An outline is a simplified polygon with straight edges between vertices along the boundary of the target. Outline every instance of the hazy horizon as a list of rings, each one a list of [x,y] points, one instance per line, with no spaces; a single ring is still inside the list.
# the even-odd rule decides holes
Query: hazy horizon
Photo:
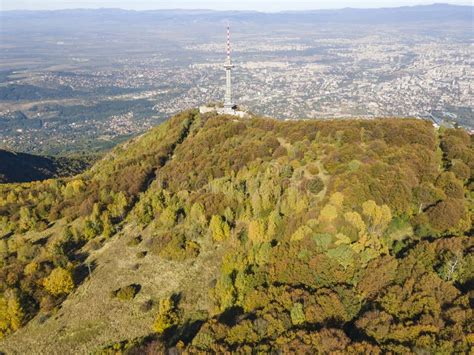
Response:
[[[160,1],[143,0],[139,1],[121,0],[107,0],[99,2],[95,0],[50,0],[39,3],[37,1],[25,0],[3,0],[0,6],[0,10],[4,11],[19,10],[53,10],[76,9],[94,9],[117,8],[127,10],[168,10],[172,9],[187,10],[196,10],[201,9],[222,11],[229,10],[246,10],[268,12],[273,12],[293,10],[311,10],[330,9],[353,8],[380,8],[410,6],[427,5],[438,4],[432,1],[384,0],[380,1],[370,0],[361,1],[349,0],[320,1],[316,4],[312,1],[299,0],[295,1],[281,0],[277,1],[263,0],[258,1],[244,0],[239,1],[237,5],[235,1],[222,1],[208,0],[196,2],[197,1],[178,0],[169,5],[170,3],[166,1]],[[453,1],[443,1],[442,4],[457,5],[472,5],[472,1],[457,0]]]

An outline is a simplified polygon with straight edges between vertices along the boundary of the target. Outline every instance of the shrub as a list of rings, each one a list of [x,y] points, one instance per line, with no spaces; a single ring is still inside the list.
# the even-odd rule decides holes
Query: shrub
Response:
[[[284,178],[291,178],[293,174],[294,170],[292,166],[290,165],[285,165],[281,170],[281,176]]]
[[[324,188],[324,184],[320,177],[316,177],[312,179],[307,183],[307,187],[309,191],[315,194],[317,194],[323,190]]]
[[[348,163],[348,167],[349,171],[354,171],[358,170],[361,167],[362,163],[358,160],[353,160]]]
[[[319,173],[319,169],[317,165],[315,164],[310,164],[307,169],[308,169],[308,172],[312,175],[318,175]]]
[[[154,303],[152,299],[150,299],[142,303],[141,307],[140,305],[140,310],[143,312],[147,312],[151,310],[153,307]]]
[[[112,292],[112,296],[122,301],[128,301],[133,299],[136,295],[140,291],[141,287],[139,284],[130,284],[130,285],[120,288]]]
[[[131,238],[127,244],[127,245],[132,247],[135,246],[139,245],[140,244],[142,240],[141,236],[139,236]]]
[[[145,251],[141,251],[137,253],[136,256],[136,257],[140,259],[145,257],[147,254],[147,252]]]
[[[186,240],[186,238],[183,234],[173,236],[165,246],[159,251],[159,255],[164,258],[170,260],[179,261],[183,261],[189,258],[194,258],[198,256],[200,251],[199,244],[193,241]]]

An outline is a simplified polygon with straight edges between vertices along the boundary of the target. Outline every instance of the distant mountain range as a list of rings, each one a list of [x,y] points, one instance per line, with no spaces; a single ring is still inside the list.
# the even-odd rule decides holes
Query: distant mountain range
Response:
[[[15,21],[26,18],[38,20],[54,20],[61,21],[67,18],[69,22],[74,17],[93,22],[98,21],[102,22],[105,15],[109,24],[116,22],[140,20],[154,22],[158,20],[166,22],[171,21],[181,23],[186,23],[190,21],[212,22],[217,20],[228,19],[235,21],[246,21],[264,23],[278,23],[283,20],[287,22],[296,21],[310,23],[391,23],[441,21],[466,21],[471,22],[473,18],[472,6],[463,6],[444,4],[435,4],[431,5],[409,6],[390,8],[364,9],[348,8],[329,10],[287,11],[271,13],[252,11],[224,11],[202,10],[158,10],[138,11],[118,9],[81,9],[46,11],[2,11],[2,21]]]
[[[66,158],[62,157],[58,158],[41,156],[14,152],[0,149],[0,183],[27,182],[59,177],[75,175],[87,168],[89,165],[85,160],[74,158]]]

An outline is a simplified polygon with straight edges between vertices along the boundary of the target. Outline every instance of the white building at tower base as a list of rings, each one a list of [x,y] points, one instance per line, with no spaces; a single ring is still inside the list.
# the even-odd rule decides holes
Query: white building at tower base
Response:
[[[251,116],[247,113],[247,112],[231,108],[220,107],[210,106],[200,106],[198,111],[202,114],[213,112],[214,112],[220,115],[230,115],[237,116],[241,118],[246,118]]]

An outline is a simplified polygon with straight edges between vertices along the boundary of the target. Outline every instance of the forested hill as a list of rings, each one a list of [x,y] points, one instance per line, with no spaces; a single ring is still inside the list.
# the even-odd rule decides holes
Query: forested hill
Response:
[[[78,159],[64,158],[57,158],[33,155],[22,153],[17,153],[0,149],[0,183],[28,182],[32,181],[41,180],[58,177],[71,176],[81,172],[86,169],[88,165],[86,161]]]
[[[401,119],[285,122],[262,118],[244,119],[210,114],[203,116],[193,110],[181,113],[146,134],[120,146],[80,176],[14,185],[0,185],[0,337],[0,353],[161,353],[168,349],[180,352],[268,352],[278,350],[288,353],[342,352],[355,353],[466,353],[473,347],[473,313],[474,243],[472,238],[474,150],[472,137],[462,130],[435,130],[428,121]]]

